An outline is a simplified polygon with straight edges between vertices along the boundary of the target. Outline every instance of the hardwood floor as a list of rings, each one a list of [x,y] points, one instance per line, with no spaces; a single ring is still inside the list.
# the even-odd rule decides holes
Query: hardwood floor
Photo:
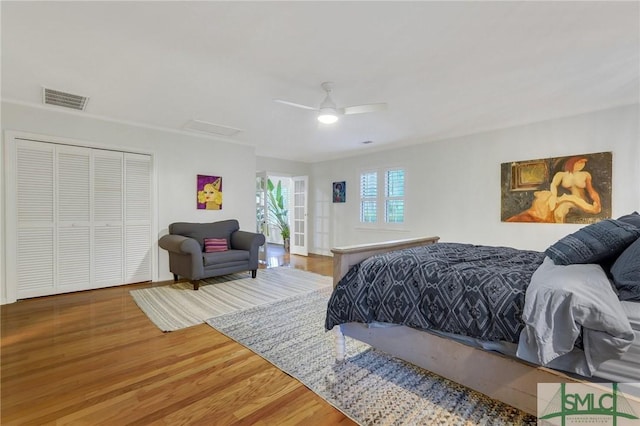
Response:
[[[134,303],[128,292],[133,289],[165,284],[146,283],[25,300],[0,307],[1,331],[0,424],[5,425],[44,425],[48,424],[171,425],[191,424],[214,425],[354,425],[352,421],[301,384],[252,352],[204,324],[169,333],[163,333],[153,325]],[[320,256],[301,257],[276,252],[268,264],[293,267],[332,276],[332,258]]]

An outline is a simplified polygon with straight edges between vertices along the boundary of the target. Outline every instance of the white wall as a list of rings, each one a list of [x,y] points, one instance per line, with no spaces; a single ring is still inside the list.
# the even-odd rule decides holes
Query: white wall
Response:
[[[311,164],[255,156],[253,148],[204,138],[58,112],[53,110],[2,102],[2,130],[15,130],[85,141],[92,146],[111,147],[154,154],[158,192],[158,236],[164,234],[169,223],[177,221],[212,221],[233,218],[239,219],[242,230],[255,230],[255,171],[262,170],[287,176],[309,175],[309,216],[310,252],[329,255],[330,247],[426,235],[439,235],[442,240],[510,246],[541,250],[561,237],[577,229],[579,225],[504,223],[500,221],[500,164],[506,162],[605,151],[613,151],[613,217],[640,209],[640,155],[639,106],[635,105],[571,117],[344,159]],[[358,180],[360,170],[386,166],[403,166],[407,174],[406,222],[400,231],[381,228],[365,229],[359,225]],[[222,211],[198,211],[195,206],[195,180],[197,174],[223,175],[224,202]],[[331,203],[332,181],[347,181],[347,203]],[[167,253],[160,249],[158,253],[158,279],[170,279]],[[0,295],[4,301],[4,263],[0,267],[3,284]],[[0,175],[4,177],[4,164],[0,160]],[[4,207],[4,185],[0,205]]]
[[[313,164],[311,168],[310,200],[312,220],[310,230],[312,237],[310,251],[328,255],[330,247],[428,235],[439,235],[442,241],[450,241],[494,245],[504,245],[527,249],[543,250],[563,236],[578,229],[581,225],[557,224],[504,223],[500,219],[500,164],[506,162],[608,151],[613,151],[612,213],[614,218],[640,208],[640,158],[639,106],[633,105],[576,116],[419,145],[357,157]],[[362,170],[385,166],[400,166],[406,169],[406,221],[402,228],[394,230],[378,226],[373,229],[366,229],[359,225],[359,175]],[[332,181],[347,181],[347,202],[342,204],[332,204],[331,199]]]
[[[255,231],[255,181],[256,159],[253,147],[222,142],[207,138],[85,117],[80,114],[69,114],[50,109],[39,108],[3,102],[1,112],[3,136],[4,142],[4,131],[11,130],[71,139],[86,142],[90,146],[120,149],[153,154],[157,188],[157,223],[158,237],[167,233],[168,224],[178,221],[207,222],[234,218],[239,220],[241,230]],[[223,207],[221,211],[201,210],[196,209],[196,174],[223,176]],[[158,250],[158,280],[165,280],[173,278],[169,271],[167,253],[156,245],[153,250]],[[2,297],[4,301],[5,278],[2,274]],[[4,163],[0,163],[0,175],[4,177]],[[4,207],[4,185],[2,185],[2,204]],[[1,271],[7,270],[2,266]]]
[[[261,157],[259,155],[256,159],[256,171],[267,171],[270,175],[285,176],[307,176],[310,171],[310,164],[308,163],[280,159],[267,157]]]

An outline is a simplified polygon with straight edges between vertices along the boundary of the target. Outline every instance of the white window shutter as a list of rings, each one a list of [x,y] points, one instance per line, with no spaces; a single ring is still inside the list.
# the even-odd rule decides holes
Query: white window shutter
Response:
[[[362,173],[360,177],[360,223],[377,223],[377,199],[378,193],[377,178],[377,172],[369,172],[365,173]]]
[[[404,169],[394,169],[392,170],[387,170],[385,174],[385,210],[384,214],[386,223],[404,223],[405,201],[405,174]]]

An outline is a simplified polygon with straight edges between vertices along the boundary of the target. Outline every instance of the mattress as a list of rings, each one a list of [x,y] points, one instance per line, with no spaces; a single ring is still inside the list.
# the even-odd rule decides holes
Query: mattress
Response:
[[[629,302],[623,301],[621,303],[634,331],[634,340],[632,345],[624,354],[621,359],[607,361],[601,364],[595,375],[587,380],[601,379],[596,381],[623,383],[640,383],[640,302]],[[470,346],[490,351],[495,351],[516,358],[517,345],[513,343],[500,341],[486,341],[479,339],[450,333],[434,331],[426,331]],[[563,356],[551,362],[549,367],[571,373],[571,366],[572,360],[570,356]],[[395,327],[399,325],[380,322],[368,323],[368,327],[374,328],[383,327]]]

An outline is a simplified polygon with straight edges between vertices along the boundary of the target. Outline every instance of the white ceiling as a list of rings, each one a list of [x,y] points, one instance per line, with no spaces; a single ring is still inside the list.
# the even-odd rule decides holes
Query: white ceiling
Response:
[[[42,105],[42,86],[91,97],[84,114],[180,131],[191,118],[244,130],[236,135],[219,139],[256,146],[257,155],[312,162],[398,146],[435,140],[639,102],[640,2],[626,2],[224,2],[2,2],[2,100]],[[319,125],[313,112],[272,102],[274,97],[317,107],[323,98],[320,82],[335,82],[333,97],[340,107],[365,103],[388,102],[388,111],[342,117],[335,125]]]

